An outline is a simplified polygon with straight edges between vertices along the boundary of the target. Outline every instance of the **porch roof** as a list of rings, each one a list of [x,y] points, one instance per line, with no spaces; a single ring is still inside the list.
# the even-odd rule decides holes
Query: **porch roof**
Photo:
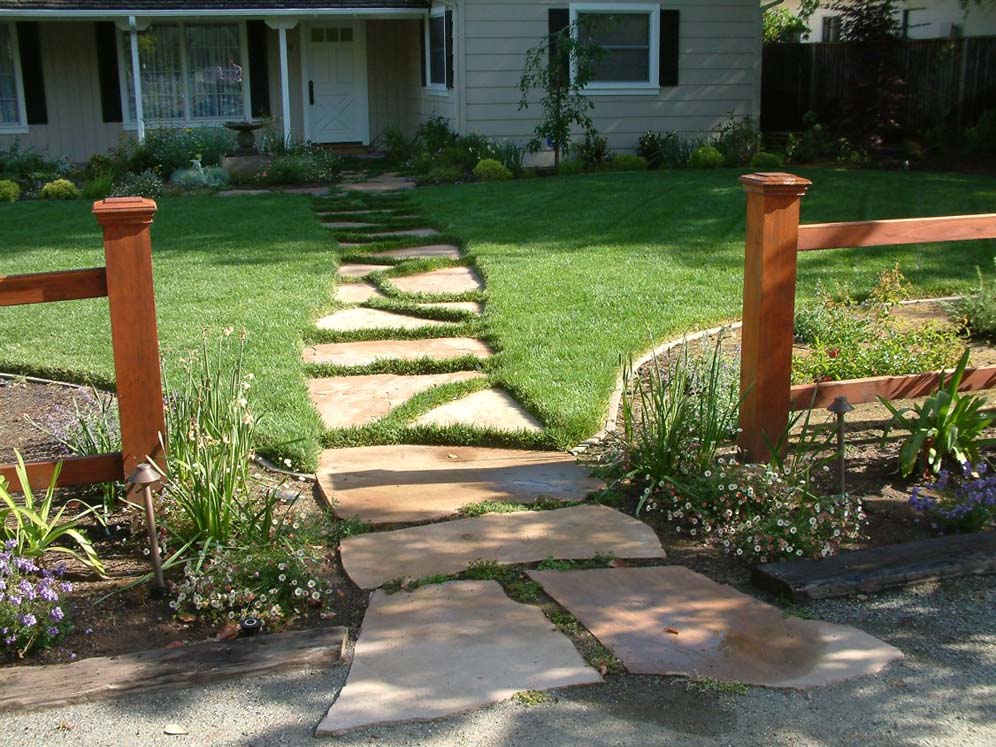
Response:
[[[424,11],[430,7],[430,0],[0,0],[0,15],[11,15],[11,11],[39,17],[155,15],[206,15],[249,14],[260,15],[342,13],[353,11],[367,14],[374,12]]]

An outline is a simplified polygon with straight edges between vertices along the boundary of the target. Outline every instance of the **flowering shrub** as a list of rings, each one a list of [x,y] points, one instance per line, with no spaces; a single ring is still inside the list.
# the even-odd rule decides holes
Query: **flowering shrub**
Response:
[[[264,621],[268,628],[274,628],[305,611],[308,606],[322,606],[333,590],[311,570],[316,561],[304,548],[291,549],[279,540],[270,545],[254,548],[206,548],[198,559],[187,564],[183,579],[172,587],[173,598],[169,605],[181,615],[191,615],[208,622],[217,623],[248,617],[256,617]]]
[[[163,181],[158,172],[150,169],[137,173],[132,172],[126,173],[116,180],[111,196],[117,197],[126,196],[138,196],[153,199],[161,197],[164,189]]]
[[[39,567],[34,560],[16,554],[16,542],[8,539],[0,553],[0,652],[5,655],[13,654],[20,658],[31,651],[43,649],[62,638],[72,627],[70,618],[61,605],[61,594],[71,592],[72,584],[61,580],[64,568],[61,564],[53,571]]]
[[[996,522],[996,476],[984,461],[974,468],[968,463],[964,464],[960,475],[953,475],[949,470],[942,470],[935,480],[922,487],[918,486],[913,489],[910,498],[910,504],[914,509],[928,517],[934,527],[945,531],[968,532],[978,531],[985,526]]]
[[[719,458],[714,468],[686,481],[661,481],[646,487],[643,495],[645,508],[662,512],[678,531],[713,543],[741,559],[763,563],[791,557],[825,557],[836,553],[843,541],[857,539],[864,517],[860,500],[847,496],[820,496],[811,490],[811,481],[780,472],[770,465],[738,464],[732,459]]]

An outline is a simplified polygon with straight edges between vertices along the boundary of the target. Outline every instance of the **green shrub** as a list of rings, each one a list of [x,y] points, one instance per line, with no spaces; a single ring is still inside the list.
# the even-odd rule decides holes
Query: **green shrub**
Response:
[[[781,169],[784,165],[785,159],[783,155],[776,153],[764,151],[759,151],[753,157],[750,162],[751,168],[767,171],[771,171]]]
[[[996,109],[988,109],[978,119],[975,125],[967,130],[966,134],[969,147],[975,152],[987,155],[996,155]]]
[[[500,162],[517,178],[523,174],[524,168],[524,159],[526,151],[525,146],[520,145],[513,140],[506,140],[496,143],[496,159]]]
[[[274,156],[266,167],[260,171],[256,178],[257,182],[270,185],[289,185],[315,183],[329,183],[337,178],[340,162],[334,154],[321,148],[313,148],[302,152]]]
[[[717,133],[713,145],[722,154],[725,164],[729,166],[739,166],[748,164],[759,149],[761,144],[761,134],[750,117],[739,117],[731,114],[728,120],[717,128]]]
[[[612,157],[608,144],[607,138],[592,131],[588,131],[586,135],[585,141],[576,147],[578,158],[587,170],[597,170],[608,162]]]
[[[89,200],[98,200],[103,199],[110,195],[113,190],[113,179],[111,175],[107,174],[100,176],[96,176],[85,183],[82,190],[82,196]]]
[[[649,169],[664,168],[683,168],[689,165],[692,152],[703,143],[701,138],[688,138],[674,132],[660,132],[648,131],[639,138],[637,146],[637,153],[647,160]]]
[[[192,168],[179,170],[173,173],[170,180],[173,185],[185,190],[190,190],[221,187],[228,183],[229,178],[226,172],[220,167],[203,167],[196,161]]]
[[[41,184],[58,178],[61,170],[60,164],[48,158],[44,152],[34,148],[21,148],[16,140],[5,149],[0,149],[0,179],[16,181],[24,191],[36,189]]]
[[[125,196],[139,196],[151,199],[155,199],[161,197],[164,187],[162,179],[156,171],[147,170],[140,173],[127,173],[117,180],[111,195],[116,197]]]
[[[464,169],[454,166],[436,166],[423,176],[420,176],[417,180],[418,184],[434,185],[452,183],[463,179],[466,175]]]
[[[153,128],[146,131],[145,140],[141,143],[131,138],[124,139],[111,155],[115,173],[120,176],[127,172],[140,173],[149,170],[155,170],[162,174],[171,174],[178,169],[189,167],[195,159],[205,166],[219,165],[222,157],[236,148],[235,133],[220,126],[205,126],[192,128]]]
[[[421,124],[416,133],[416,138],[421,148],[434,157],[456,142],[458,135],[449,128],[449,119],[437,115],[429,118]]]
[[[483,159],[475,167],[473,171],[474,176],[483,181],[500,181],[512,179],[513,175],[511,171],[498,161],[493,159]]]
[[[699,169],[712,169],[717,168],[723,165],[725,161],[723,154],[713,146],[708,145],[704,145],[695,149],[692,153],[689,160],[689,164],[692,168]]]
[[[648,169],[648,164],[645,158],[641,156],[630,154],[616,154],[609,163],[610,170],[615,171],[644,171]]]
[[[497,146],[491,139],[485,136],[472,133],[458,138],[453,145],[446,148],[440,155],[438,165],[447,166],[459,166],[469,173],[483,159],[497,160],[499,154]]]
[[[571,159],[560,162],[558,174],[563,175],[573,175],[580,174],[585,172],[585,166],[583,162],[578,159]]]
[[[42,199],[51,200],[71,200],[80,198],[80,191],[73,183],[66,179],[56,179],[43,185],[39,194]]]
[[[20,186],[15,181],[4,179],[6,180],[0,180],[0,202],[13,202],[17,200],[21,192]]]
[[[388,162],[395,166],[400,167],[406,165],[417,155],[419,148],[416,140],[408,137],[398,127],[388,127],[382,137],[384,151]]]
[[[990,340],[996,339],[996,285],[986,282],[979,270],[979,283],[977,291],[967,295],[952,304],[952,311],[958,315],[964,325],[973,336]]]

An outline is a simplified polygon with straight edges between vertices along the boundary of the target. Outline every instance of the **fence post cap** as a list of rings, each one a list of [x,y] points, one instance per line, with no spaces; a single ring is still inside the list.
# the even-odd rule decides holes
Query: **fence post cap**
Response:
[[[137,197],[111,197],[94,202],[92,212],[101,225],[119,224],[150,224],[157,209],[157,203],[153,200],[135,196]]]
[[[746,191],[768,195],[797,196],[803,196],[812,182],[805,178],[791,174],[779,172],[761,172],[741,176],[740,181]]]

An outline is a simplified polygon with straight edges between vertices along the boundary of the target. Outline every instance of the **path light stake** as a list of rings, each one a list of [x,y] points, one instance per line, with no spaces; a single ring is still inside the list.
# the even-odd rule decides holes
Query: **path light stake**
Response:
[[[149,464],[144,462],[138,464],[137,469],[128,479],[129,484],[141,488],[143,492],[149,542],[155,580],[155,590],[162,592],[165,588],[160,557],[160,553],[153,504],[152,485],[162,480],[160,474]]]
[[[855,409],[845,396],[837,396],[826,409],[836,416],[837,448],[837,461],[839,488],[839,494],[843,496],[846,492],[845,483],[845,415]]]

